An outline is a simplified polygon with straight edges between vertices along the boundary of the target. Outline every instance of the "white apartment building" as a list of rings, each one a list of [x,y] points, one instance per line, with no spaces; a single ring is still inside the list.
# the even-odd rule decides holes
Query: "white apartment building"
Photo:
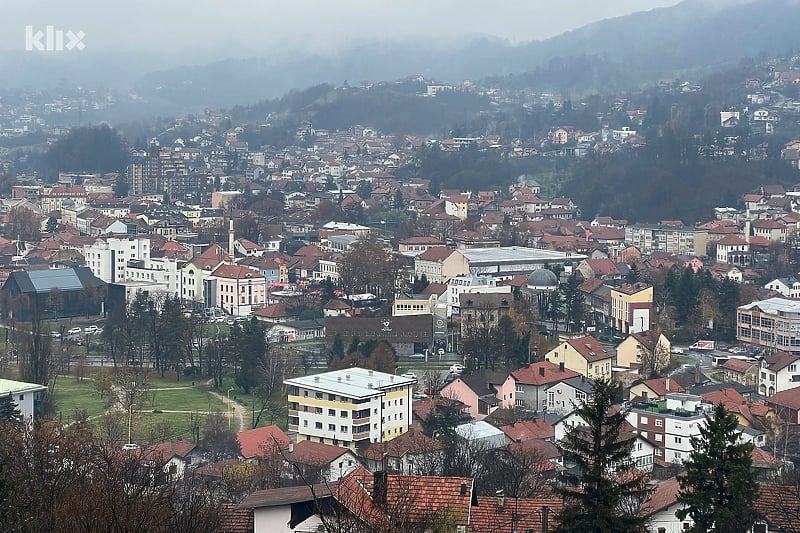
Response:
[[[504,285],[498,286],[495,278],[484,276],[478,276],[470,275],[468,276],[459,276],[449,279],[447,283],[448,287],[447,292],[447,317],[451,317],[454,312],[458,314],[460,310],[459,298],[461,294],[491,293],[496,294],[511,294],[511,285]]]
[[[133,260],[128,262],[125,269],[125,280],[132,282],[149,282],[165,287],[166,292],[173,297],[179,297],[181,292],[181,269],[186,265],[186,261],[178,261],[174,259],[166,258],[151,258],[148,262],[140,260]]]
[[[759,393],[763,396],[770,397],[777,393],[800,386],[800,356],[783,352],[779,352],[774,354],[769,355],[761,361],[761,365],[759,373]]]
[[[126,277],[125,271],[128,261],[137,260],[149,265],[150,259],[150,240],[142,237],[121,238],[113,237],[97,239],[94,244],[84,246],[83,253],[87,266],[91,269],[93,274],[107,283],[115,283],[125,281]]]
[[[35,401],[42,396],[47,387],[37,384],[4,379],[0,379],[0,396],[10,397],[22,416],[22,419],[30,423],[34,417],[34,409]]]
[[[320,374],[289,379],[283,382],[289,387],[288,401],[289,405],[288,422],[288,431],[297,433],[297,440],[307,440],[355,449],[376,442],[388,441],[407,432],[412,419],[412,394],[416,379],[355,367]]]

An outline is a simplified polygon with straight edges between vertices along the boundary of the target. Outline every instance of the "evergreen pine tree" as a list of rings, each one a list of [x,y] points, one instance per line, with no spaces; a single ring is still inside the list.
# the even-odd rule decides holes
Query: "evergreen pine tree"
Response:
[[[631,466],[631,452],[635,439],[635,435],[622,433],[627,413],[624,408],[614,412],[609,411],[619,388],[609,380],[601,379],[595,381],[593,397],[586,401],[581,401],[575,412],[583,421],[569,430],[559,445],[566,462],[574,463],[578,474],[564,475],[563,482],[555,489],[564,499],[564,506],[560,516],[558,533],[575,532],[611,532],[622,533],[644,531],[645,519],[640,516],[639,509],[649,495],[645,475]]]
[[[16,404],[12,401],[11,396],[0,396],[0,425],[7,422],[14,423],[18,423],[22,421],[22,416]]]
[[[740,441],[737,431],[738,421],[736,416],[719,403],[714,408],[705,425],[700,428],[700,435],[691,439],[693,450],[688,461],[684,465],[686,473],[677,477],[681,487],[678,500],[684,506],[675,515],[683,521],[687,516],[694,521],[692,532],[708,532],[743,533],[749,530],[756,516],[753,504],[758,492],[758,485],[752,467],[751,453],[754,447],[752,443]]]

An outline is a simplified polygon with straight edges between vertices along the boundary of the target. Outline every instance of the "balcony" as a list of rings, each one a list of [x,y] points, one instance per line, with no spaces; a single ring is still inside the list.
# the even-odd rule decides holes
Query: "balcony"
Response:
[[[292,409],[288,410],[288,416],[298,416],[298,411],[296,410],[290,410]]]
[[[367,432],[355,433],[352,436],[354,441],[364,440],[369,439],[370,433],[369,431],[365,431]]]
[[[288,424],[288,430],[291,431],[298,431],[298,425],[296,424]]]
[[[367,424],[371,423],[370,422],[370,417],[366,417],[362,418],[352,419],[352,425],[357,426]]]

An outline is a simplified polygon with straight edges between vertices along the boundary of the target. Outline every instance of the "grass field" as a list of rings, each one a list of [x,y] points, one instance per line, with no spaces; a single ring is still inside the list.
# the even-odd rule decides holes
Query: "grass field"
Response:
[[[147,407],[152,410],[162,410],[195,411],[205,413],[209,411],[226,411],[226,404],[209,394],[205,389],[196,387],[189,389],[163,390],[153,390],[148,395],[153,404]]]
[[[94,381],[90,378],[86,378],[78,383],[73,376],[61,376],[56,383],[54,399],[55,399],[57,412],[65,422],[74,420],[76,410],[81,411],[85,410],[88,417],[100,415],[105,411],[109,395],[101,399],[94,387]]]

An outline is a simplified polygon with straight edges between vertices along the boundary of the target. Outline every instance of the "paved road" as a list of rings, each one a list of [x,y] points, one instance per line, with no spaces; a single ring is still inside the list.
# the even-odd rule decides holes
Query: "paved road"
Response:
[[[245,410],[244,406],[232,399],[228,400],[227,396],[213,391],[209,391],[210,394],[224,403],[229,404],[233,412],[238,428],[233,428],[237,433],[246,429],[244,416]]]

